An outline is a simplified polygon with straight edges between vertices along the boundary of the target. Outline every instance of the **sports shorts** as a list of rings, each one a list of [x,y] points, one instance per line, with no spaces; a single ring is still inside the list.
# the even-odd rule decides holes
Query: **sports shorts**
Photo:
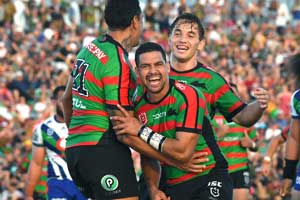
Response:
[[[246,170],[242,170],[234,172],[233,172],[229,174],[232,180],[233,184],[233,188],[235,189],[242,188],[246,188],[246,189],[250,188],[250,175],[249,170],[245,169]]]
[[[211,200],[227,200],[232,199],[233,191],[232,182],[227,170],[228,169],[213,169],[209,174],[202,176],[194,178],[185,182],[170,186],[167,186],[166,191],[167,196],[170,196],[172,200],[198,200],[202,199]]]
[[[127,146],[112,138],[103,136],[98,144],[93,146],[81,146],[69,148],[66,149],[66,155],[68,167],[71,175],[75,183],[86,197],[103,200],[110,199],[131,197],[138,196],[138,191],[137,182],[130,150]]]
[[[68,179],[62,179],[50,178],[47,183],[48,185],[48,195],[47,199],[51,200],[54,199],[67,200],[71,199],[82,200],[86,200],[86,199],[83,194],[82,194],[74,183],[74,182]]]

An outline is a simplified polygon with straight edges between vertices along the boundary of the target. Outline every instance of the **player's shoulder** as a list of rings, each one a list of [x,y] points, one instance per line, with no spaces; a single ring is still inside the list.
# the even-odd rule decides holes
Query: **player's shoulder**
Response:
[[[292,95],[292,99],[299,100],[300,100],[300,89],[299,89],[295,91],[294,92]]]

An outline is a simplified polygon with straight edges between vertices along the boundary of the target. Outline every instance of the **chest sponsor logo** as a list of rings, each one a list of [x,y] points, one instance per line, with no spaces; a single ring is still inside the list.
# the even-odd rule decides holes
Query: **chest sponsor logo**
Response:
[[[142,122],[144,124],[146,124],[148,121],[147,116],[145,112],[142,113],[141,112],[138,116],[141,123]]]
[[[166,112],[160,112],[162,113],[153,114],[153,119],[156,120],[166,116]]]

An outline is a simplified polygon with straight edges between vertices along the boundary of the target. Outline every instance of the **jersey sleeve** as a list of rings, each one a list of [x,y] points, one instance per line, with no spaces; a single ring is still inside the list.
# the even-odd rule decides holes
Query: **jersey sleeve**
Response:
[[[32,141],[33,145],[38,146],[42,146],[40,147],[44,146],[44,144],[42,134],[41,125],[39,125],[34,131],[32,137]]]
[[[294,92],[291,98],[290,105],[291,113],[291,117],[294,118],[299,119],[300,117],[300,90],[298,90]]]
[[[105,70],[102,80],[104,88],[105,99],[105,103],[109,109],[117,109],[117,104],[119,104],[127,110],[133,110],[132,101],[132,95],[135,88],[134,75],[127,60],[126,55],[120,47],[117,47],[117,52],[115,60],[109,68],[109,69]]]
[[[257,132],[255,128],[251,128],[247,130],[249,130],[249,138],[255,141],[259,138],[256,137],[258,137]]]
[[[178,91],[182,94],[182,98],[178,102],[178,106],[179,110],[178,115],[176,119],[176,131],[180,131],[187,132],[196,133],[200,134],[202,130],[202,126],[204,118],[205,113],[207,112],[205,99],[201,92],[194,88],[190,86],[177,82],[175,84]]]
[[[212,101],[212,106],[218,109],[219,112],[225,117],[228,122],[231,122],[233,117],[243,109],[246,105],[238,96],[233,90],[232,88],[226,80],[220,75],[216,73],[214,83],[214,90]]]

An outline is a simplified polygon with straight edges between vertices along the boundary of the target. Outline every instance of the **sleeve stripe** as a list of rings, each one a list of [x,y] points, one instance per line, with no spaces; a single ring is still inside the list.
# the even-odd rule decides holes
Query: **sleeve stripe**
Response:
[[[119,101],[120,105],[122,105],[126,106],[130,105],[129,89],[130,87],[130,66],[125,62],[124,58],[124,54],[123,50],[119,47],[117,47],[121,69],[119,83]]]

